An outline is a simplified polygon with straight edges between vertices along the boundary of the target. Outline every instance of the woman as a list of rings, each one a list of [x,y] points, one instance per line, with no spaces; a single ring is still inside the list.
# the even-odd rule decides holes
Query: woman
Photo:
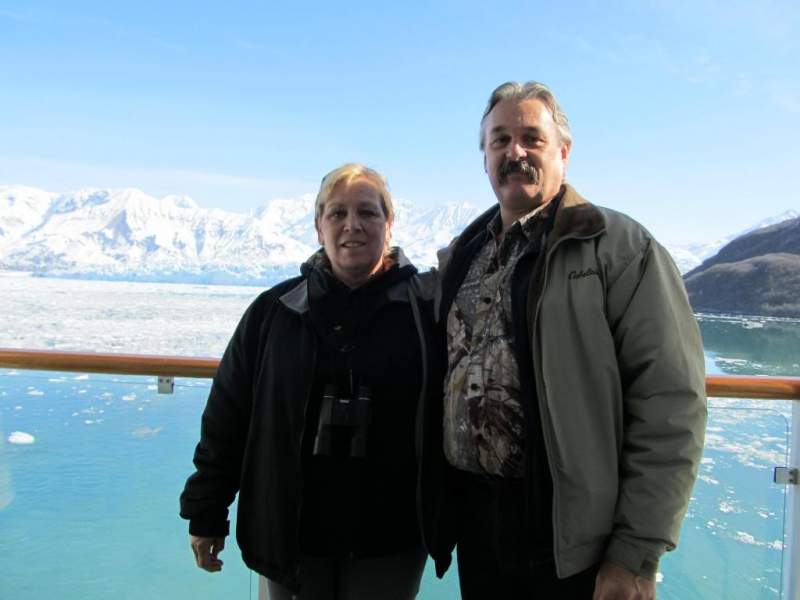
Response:
[[[237,538],[246,565],[267,577],[271,599],[415,598],[425,561],[416,515],[415,492],[417,473],[414,440],[415,413],[424,395],[431,326],[429,303],[418,300],[416,270],[398,250],[389,246],[394,210],[383,176],[359,164],[345,164],[324,177],[316,202],[315,223],[321,247],[301,269],[301,274],[260,295],[246,311],[223,356],[202,419],[201,438],[193,458],[197,471],[189,478],[181,498],[181,516],[190,520],[191,544],[198,566],[212,572],[222,569],[218,556],[228,532],[227,509],[239,491]]]

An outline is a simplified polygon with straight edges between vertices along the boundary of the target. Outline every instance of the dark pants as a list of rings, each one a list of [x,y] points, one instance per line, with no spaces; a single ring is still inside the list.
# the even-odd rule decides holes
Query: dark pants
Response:
[[[488,478],[459,472],[456,476],[456,487],[460,501],[457,559],[460,587],[463,600],[483,600],[494,598],[509,600],[562,598],[572,600],[591,600],[599,565],[565,579],[557,578],[551,547],[537,547],[530,540],[549,539],[547,535],[536,535],[526,517],[524,489],[522,481],[497,478]]]
[[[294,594],[276,582],[267,579],[268,596],[271,600],[412,600],[416,597],[427,557],[426,553],[421,548],[400,554],[371,558],[336,559],[302,556],[300,560],[302,589],[299,595]]]

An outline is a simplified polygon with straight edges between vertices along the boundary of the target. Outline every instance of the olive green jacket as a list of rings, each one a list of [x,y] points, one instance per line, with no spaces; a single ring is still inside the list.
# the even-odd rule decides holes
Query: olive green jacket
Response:
[[[701,458],[707,416],[702,341],[680,275],[667,251],[639,224],[619,212],[591,205],[567,185],[545,246],[543,268],[530,280],[528,296],[539,301],[526,307],[543,435],[553,482],[553,526],[554,554],[558,575],[565,578],[605,559],[644,576],[654,577],[661,554],[675,548]],[[440,276],[459,247],[458,239],[440,254]],[[473,235],[499,208],[495,207],[465,230],[461,237]]]

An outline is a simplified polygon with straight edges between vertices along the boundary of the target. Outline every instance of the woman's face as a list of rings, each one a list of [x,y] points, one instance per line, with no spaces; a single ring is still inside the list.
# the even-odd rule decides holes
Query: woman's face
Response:
[[[319,240],[332,266],[333,274],[340,280],[351,288],[361,285],[380,269],[384,250],[390,237],[391,224],[384,213],[379,191],[368,179],[358,178],[347,184],[338,184],[323,206],[322,213],[316,224]]]

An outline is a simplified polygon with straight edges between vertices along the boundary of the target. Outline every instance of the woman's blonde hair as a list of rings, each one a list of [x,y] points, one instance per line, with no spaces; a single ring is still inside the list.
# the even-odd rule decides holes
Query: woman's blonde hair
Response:
[[[386,178],[378,172],[359,163],[347,163],[331,171],[323,177],[315,204],[315,221],[319,221],[322,215],[324,205],[340,184],[346,186],[358,179],[365,179],[375,186],[379,194],[384,214],[390,224],[394,222],[394,207]]]

